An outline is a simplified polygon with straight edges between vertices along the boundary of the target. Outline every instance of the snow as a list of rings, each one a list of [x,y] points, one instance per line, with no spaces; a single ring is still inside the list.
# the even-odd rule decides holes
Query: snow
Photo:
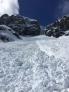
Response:
[[[69,36],[63,36],[59,38],[48,37],[44,36],[38,36],[34,37],[23,37],[23,40],[19,41],[12,42],[6,43],[0,43],[0,92],[69,92]]]
[[[6,38],[10,41],[14,41],[19,39],[14,35],[15,33],[15,31],[10,28],[9,27],[4,25],[0,25],[0,38],[2,41],[7,39]],[[3,39],[1,39],[1,36],[5,38]]]

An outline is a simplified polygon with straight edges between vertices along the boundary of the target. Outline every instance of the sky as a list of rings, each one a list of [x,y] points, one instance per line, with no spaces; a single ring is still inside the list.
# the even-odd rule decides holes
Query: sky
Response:
[[[4,15],[2,14],[15,15],[20,14],[20,15],[35,19],[37,19],[41,25],[45,25],[49,24],[53,22],[58,18],[60,18],[60,17],[65,15],[69,15],[69,0],[0,0],[0,16]]]
[[[57,17],[56,11],[57,13],[58,11],[58,5],[60,1],[61,0],[19,0],[20,8],[20,13],[21,15],[36,19],[41,23],[39,24],[45,25],[55,21]]]
[[[11,16],[12,15],[18,15],[19,13],[19,4],[18,0],[0,0],[0,16],[4,15],[2,14],[7,14]]]

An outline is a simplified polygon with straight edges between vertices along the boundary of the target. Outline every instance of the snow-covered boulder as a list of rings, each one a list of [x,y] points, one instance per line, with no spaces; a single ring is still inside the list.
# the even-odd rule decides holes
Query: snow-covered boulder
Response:
[[[9,27],[5,25],[0,25],[0,40],[4,42],[14,41],[18,39],[18,35],[16,34],[14,30],[13,30]]]

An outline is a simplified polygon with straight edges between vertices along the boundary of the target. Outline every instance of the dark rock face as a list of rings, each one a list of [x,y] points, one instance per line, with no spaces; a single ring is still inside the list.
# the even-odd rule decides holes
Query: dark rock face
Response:
[[[6,13],[5,15],[1,16],[0,21],[0,25],[6,25],[11,28],[18,34],[24,36],[28,35],[31,36],[35,36],[40,34],[40,26],[37,20],[33,20],[19,15],[15,16],[14,15],[10,16],[9,17]]]
[[[3,25],[1,24],[6,25],[8,24],[8,22],[9,16],[6,14],[4,14],[4,15],[0,17],[0,25]]]
[[[64,16],[64,17],[59,20],[58,20],[54,23],[51,24],[46,27],[45,34],[48,36],[61,37],[59,36],[66,35],[66,36],[69,35],[69,16]]]
[[[41,31],[40,26],[37,20],[29,19],[30,18],[25,18],[25,22],[26,26],[24,32],[23,33],[24,37],[25,35],[29,35],[33,36],[40,35],[40,29]]]

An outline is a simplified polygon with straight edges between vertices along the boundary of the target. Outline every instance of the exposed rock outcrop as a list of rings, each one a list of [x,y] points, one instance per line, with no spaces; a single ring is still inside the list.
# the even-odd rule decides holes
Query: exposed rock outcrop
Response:
[[[69,16],[65,16],[63,17],[60,19],[59,19],[55,22],[49,25],[48,24],[45,30],[45,34],[48,36],[61,37],[59,36],[66,35],[66,36],[69,35]]]
[[[2,16],[1,15],[0,21],[0,25],[6,25],[13,29],[14,31],[20,35],[25,36],[27,35],[32,36],[40,35],[40,26],[37,20],[29,19],[29,18],[18,15],[17,16],[11,15],[13,16],[9,16],[6,14]]]
[[[14,35],[17,39],[20,39],[22,35],[23,36],[34,36],[41,35],[52,36],[57,38],[63,35],[68,36],[69,34],[69,16],[65,16],[60,19],[59,19],[55,22],[46,26],[46,27],[40,25],[38,21],[33,19],[27,18],[29,17],[19,16],[21,15],[13,16],[15,15],[10,16],[6,14],[5,14],[1,16],[0,19],[0,39],[7,40],[5,41],[9,41],[13,40],[9,38],[13,38],[13,36],[11,37],[8,37],[9,35],[10,34],[12,33],[12,35]],[[8,30],[9,32],[8,28],[12,29],[9,31],[11,31],[7,36],[6,33]],[[3,29],[3,33],[5,29],[5,34],[3,34],[1,32]],[[14,33],[12,32],[13,29]]]

